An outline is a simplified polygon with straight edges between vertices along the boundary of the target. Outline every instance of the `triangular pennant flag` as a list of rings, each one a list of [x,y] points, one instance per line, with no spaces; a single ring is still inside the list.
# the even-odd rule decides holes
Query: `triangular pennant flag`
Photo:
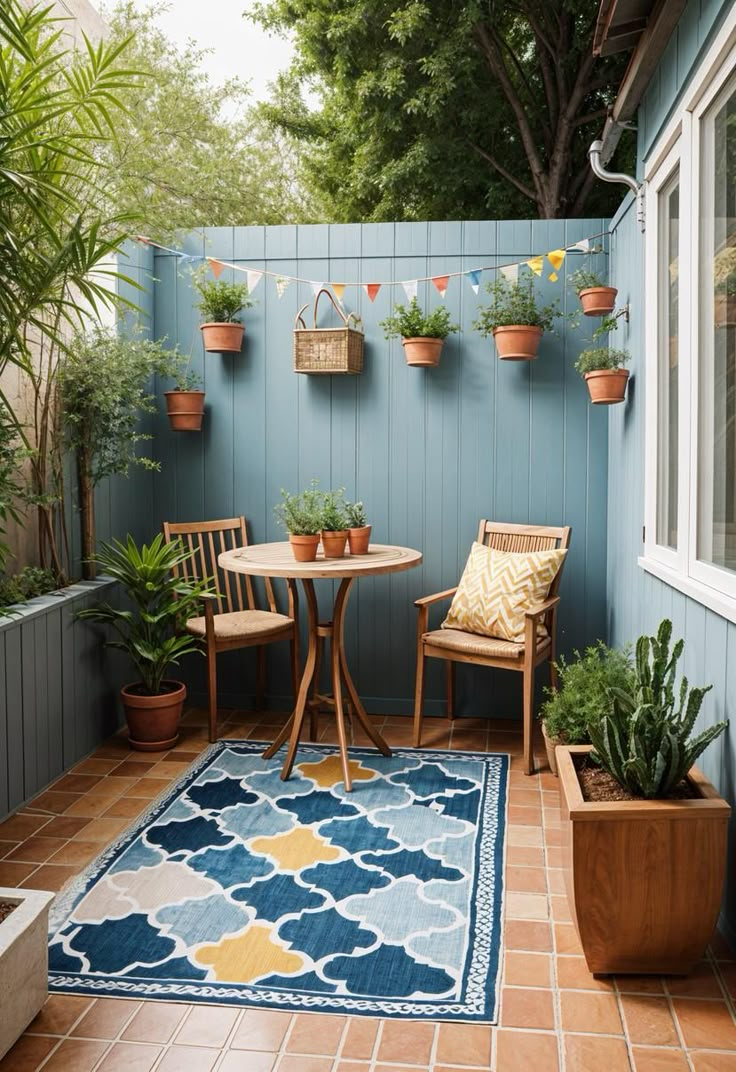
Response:
[[[586,238],[575,243],[574,248],[578,249],[584,252],[588,252],[590,249],[590,240]]]
[[[258,285],[262,277],[263,273],[257,270],[246,270],[248,293],[251,295]]]
[[[281,299],[285,291],[291,282],[290,278],[282,276],[277,276],[275,281],[278,299]]]
[[[325,286],[324,282],[311,281],[311,287],[313,292],[316,297]]]
[[[341,301],[345,290],[345,283],[331,283],[330,285],[334,293],[340,302]]]
[[[563,249],[557,249],[547,253],[547,258],[554,268],[555,272],[559,270],[566,256],[566,251]]]
[[[548,280],[554,282],[558,281],[558,276],[557,272],[553,272],[548,275]]]
[[[377,295],[380,289],[381,284],[377,283],[370,283],[368,284],[364,284],[364,288],[368,297],[371,302],[374,302]]]
[[[449,276],[432,277],[432,282],[438,291],[442,298],[444,298],[446,293],[449,281]]]
[[[526,264],[537,276],[541,276],[543,265],[543,256],[537,256],[527,261]]]
[[[519,270],[519,266],[518,262],[513,264],[504,265],[499,267],[499,271],[504,278],[510,283],[514,283],[518,281]]]
[[[481,270],[472,270],[465,273],[470,281],[473,292],[477,295],[479,292],[479,288],[481,276]]]
[[[213,258],[209,257],[207,259],[210,267],[216,279],[219,279],[225,267],[223,263]]]
[[[417,297],[418,280],[410,280],[402,281],[402,286],[407,298],[410,302]]]

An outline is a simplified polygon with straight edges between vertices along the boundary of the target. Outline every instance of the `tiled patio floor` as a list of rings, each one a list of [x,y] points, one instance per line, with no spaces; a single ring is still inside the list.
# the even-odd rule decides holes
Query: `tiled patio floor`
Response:
[[[690,979],[681,980],[646,977],[595,981],[587,971],[569,915],[562,882],[557,781],[548,771],[527,779],[520,771],[521,739],[509,723],[426,721],[425,745],[512,752],[506,885],[505,951],[499,1027],[400,1022],[125,1000],[54,996],[0,1065],[0,1072],[253,1072],[444,1072],[454,1069],[531,1072],[736,1072],[736,962],[721,943]],[[58,890],[180,773],[207,743],[201,712],[191,711],[182,742],[162,757],[128,752],[124,739],[114,738],[17,814],[0,825],[0,885]],[[230,713],[220,735],[269,740],[281,716]],[[375,720],[392,745],[411,743],[410,721],[404,717]],[[328,721],[322,739],[332,737]]]

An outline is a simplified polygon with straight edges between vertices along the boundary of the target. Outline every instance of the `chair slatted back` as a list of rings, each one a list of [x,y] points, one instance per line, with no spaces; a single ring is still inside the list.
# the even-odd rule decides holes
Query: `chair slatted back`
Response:
[[[185,581],[209,579],[216,592],[216,614],[258,609],[252,577],[223,570],[218,566],[218,557],[221,553],[249,545],[245,517],[240,517],[206,522],[178,523],[163,522],[164,538],[168,542],[179,537],[191,554],[191,558],[184,562],[177,572]],[[275,601],[270,578],[265,578],[266,593],[270,609],[275,611]]]
[[[487,546],[500,551],[523,553],[564,548],[569,550],[571,535],[571,526],[558,527],[523,525],[493,522],[482,519],[479,527],[478,542],[483,543]],[[549,590],[549,597],[555,596],[558,591],[565,561],[559,570]]]

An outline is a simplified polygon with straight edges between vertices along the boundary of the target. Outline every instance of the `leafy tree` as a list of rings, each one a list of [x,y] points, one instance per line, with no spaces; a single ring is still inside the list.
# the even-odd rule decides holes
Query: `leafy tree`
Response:
[[[624,57],[593,58],[592,43],[598,4],[590,0],[473,0],[460,4],[434,0],[262,0],[254,16],[265,28],[294,33],[298,54],[291,73],[280,81],[276,98],[263,112],[275,125],[309,142],[304,168],[322,199],[322,214],[333,219],[424,219],[538,216],[545,218],[610,212],[620,199],[619,191],[594,182],[586,153],[623,73]],[[311,113],[301,100],[304,88],[322,90],[322,108]]]

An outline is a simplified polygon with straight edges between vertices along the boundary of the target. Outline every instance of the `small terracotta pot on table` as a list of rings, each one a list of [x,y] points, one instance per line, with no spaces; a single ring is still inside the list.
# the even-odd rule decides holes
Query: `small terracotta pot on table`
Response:
[[[321,538],[325,559],[335,559],[344,557],[348,538],[348,530],[337,530],[333,531],[323,530],[321,534]]]
[[[317,534],[303,535],[289,534],[289,541],[293,555],[296,561],[305,562],[315,561],[321,537]]]
[[[348,542],[350,553],[354,555],[362,555],[367,553],[369,548],[372,525],[348,529]]]

